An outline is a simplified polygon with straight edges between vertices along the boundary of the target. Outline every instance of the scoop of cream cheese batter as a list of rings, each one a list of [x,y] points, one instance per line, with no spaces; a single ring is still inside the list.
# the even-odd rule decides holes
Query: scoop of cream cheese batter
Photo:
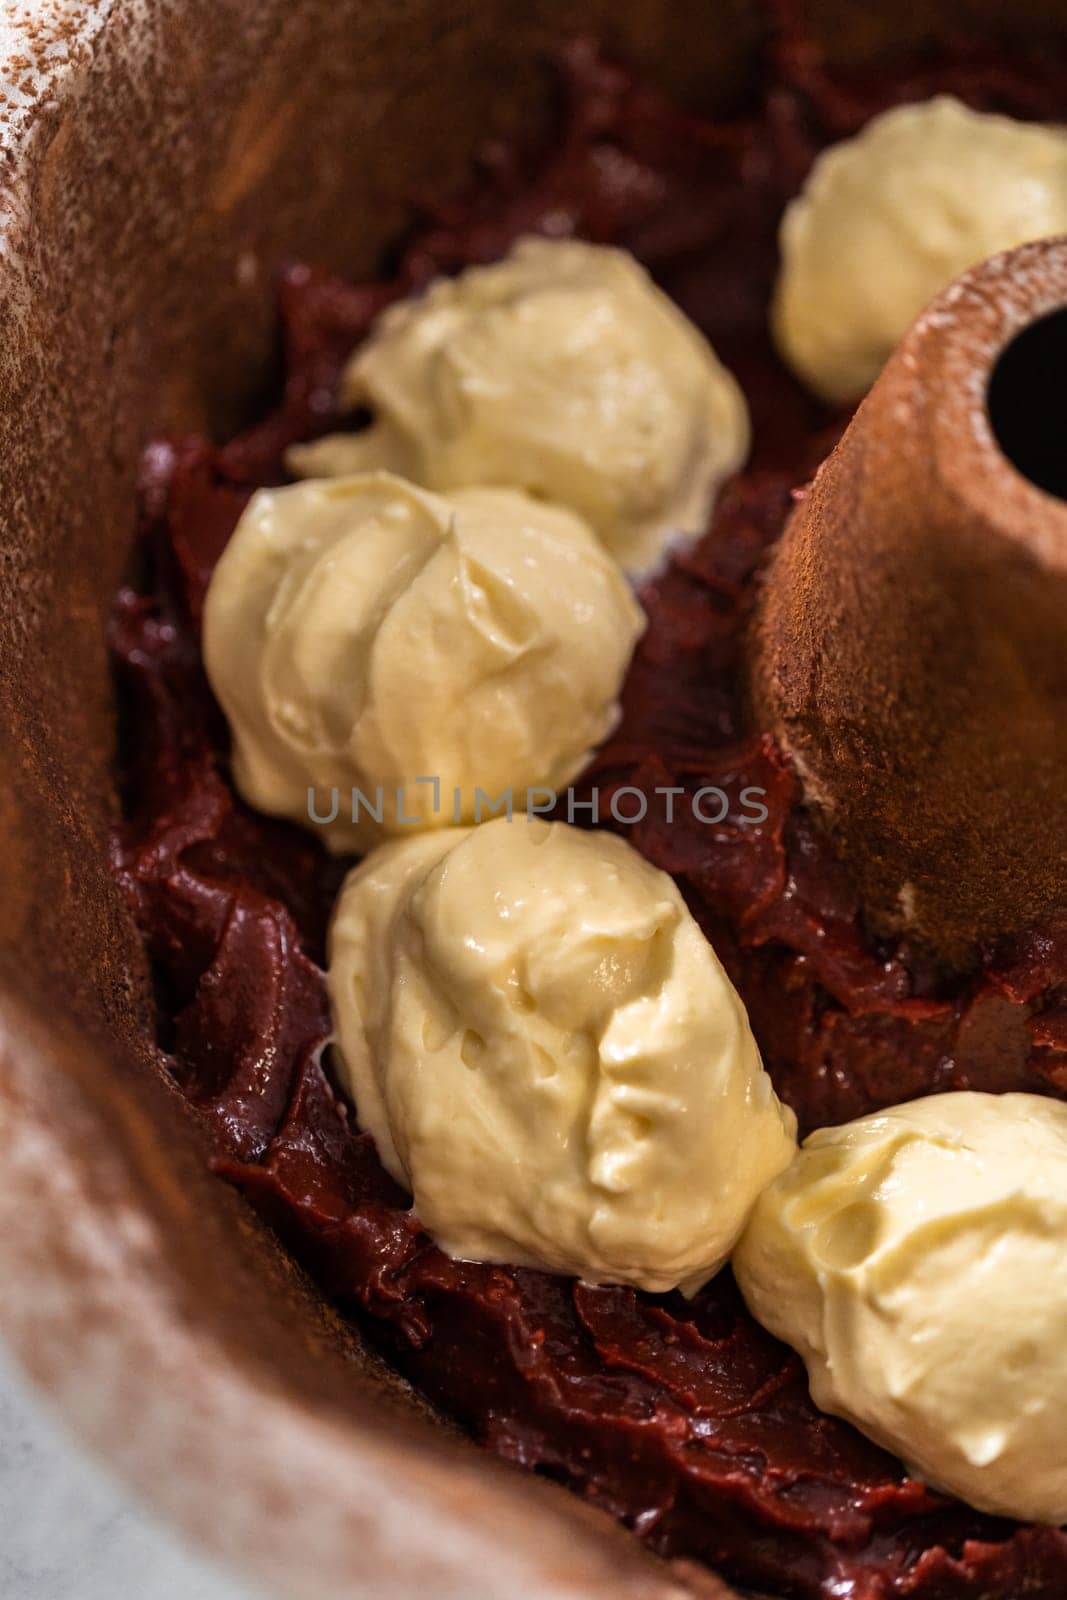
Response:
[[[925,102],[901,106],[874,118],[858,135],[833,146],[818,158],[800,196],[788,206],[781,228],[781,265],[774,310],[775,337],[786,360],[815,391],[834,403],[861,397],[921,309],[954,278],[993,254],[1031,240],[1067,232],[1067,130],[974,111],[948,95]]]
[[[747,406],[737,384],[698,331],[626,252],[574,240],[521,239],[505,260],[436,281],[424,295],[389,308],[345,371],[343,400],[371,408],[376,420],[369,430],[291,448],[287,461],[299,476],[333,475],[384,465],[436,490],[490,484],[516,487],[579,512],[627,570],[641,573],[655,566],[673,539],[702,532],[721,481],[742,466],[750,442]]]
[[[439,1245],[452,1256],[517,1264],[655,1291],[694,1290],[723,1265],[761,1188],[787,1165],[795,1151],[795,1118],[778,1101],[760,1060],[743,1005],[672,881],[619,838],[551,822],[499,819],[475,829],[423,835],[381,848],[348,876],[335,911],[329,943],[329,984],[341,1074],[389,1172],[413,1192],[415,1212]]]
[[[616,564],[577,516],[512,491],[480,489],[439,497],[383,472],[259,491],[250,501],[213,575],[204,611],[204,663],[232,730],[234,779],[251,806],[319,828],[336,850],[363,849],[389,834],[477,819],[508,793],[520,809],[530,788],[562,788],[617,722],[619,690],[644,618]]]
[[[878,1443],[904,1459],[913,1474],[987,1512],[1059,1525],[1067,1517],[1067,1104],[1032,1095],[958,1092],[915,1101],[808,1137],[794,1162],[760,1197],[733,1260],[735,1275],[753,1315],[798,1351],[807,1365],[813,1399],[823,1409],[848,1419]]]

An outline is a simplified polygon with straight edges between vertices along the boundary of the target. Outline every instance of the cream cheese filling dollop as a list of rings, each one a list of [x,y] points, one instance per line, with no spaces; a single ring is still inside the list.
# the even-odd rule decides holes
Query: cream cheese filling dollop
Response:
[[[504,260],[434,282],[425,294],[387,309],[343,375],[342,400],[371,408],[376,421],[366,432],[333,436],[291,449],[287,461],[300,477],[326,476],[384,465],[436,490],[487,484],[512,486],[577,511],[627,569],[640,574],[655,566],[673,539],[703,532],[720,482],[743,465],[750,441],[747,409],[741,390],[700,333],[626,252],[574,240],[522,239]]]
[[[787,208],[780,232],[781,264],[774,311],[775,334],[782,354],[809,386],[832,402],[847,402],[862,396],[923,306],[960,274],[992,255],[1031,240],[1067,232],[1067,130],[974,111],[948,95],[897,108],[873,119],[858,135],[835,145],[818,157],[800,195]]]
[[[760,1059],[743,1006],[672,880],[617,837],[537,820],[500,818],[471,830],[426,834],[382,847],[348,876],[337,905],[329,938],[329,984],[340,1073],[388,1171],[412,1192],[416,1214],[440,1246],[454,1257],[524,1265],[653,1291],[694,1290],[723,1265],[761,1188],[788,1164],[795,1150],[795,1118],[777,1099]]]
[[[247,801],[261,811],[318,827],[337,851],[364,849],[388,834],[476,819],[507,796],[521,809],[529,790],[564,787],[618,720],[618,692],[645,619],[621,573],[592,532],[574,514],[510,491],[481,488],[442,498],[382,472],[258,491],[247,507],[212,577],[204,612],[204,658],[208,677],[232,728],[234,781]]]
[[[800,1352],[817,1406],[847,1419],[907,1463],[912,1474],[990,1514],[1057,1524],[1067,1521],[1067,1105],[1036,1095],[957,1092],[914,1101],[808,1137],[793,1164],[761,1195],[734,1257],[734,1271],[746,1302],[760,1322]]]

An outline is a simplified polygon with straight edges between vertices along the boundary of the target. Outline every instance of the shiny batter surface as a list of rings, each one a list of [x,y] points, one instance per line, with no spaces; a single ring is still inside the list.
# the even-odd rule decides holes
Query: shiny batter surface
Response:
[[[114,840],[114,869],[139,922],[157,982],[159,1046],[209,1133],[216,1170],[242,1190],[336,1301],[357,1314],[399,1369],[488,1448],[564,1482],[627,1523],[658,1552],[702,1558],[731,1580],[786,1596],[940,1600],[1059,1600],[1067,1591],[1067,1533],[986,1518],[907,1479],[899,1463],[811,1404],[800,1360],[752,1322],[727,1271],[690,1302],[447,1259],[428,1241],[332,1082],[322,1046],[330,1027],[321,965],[326,918],[344,869],[308,835],[249,812],[228,782],[225,727],[201,673],[197,625],[207,578],[253,486],[280,481],[284,445],[337,427],[333,395],[340,366],[382,306],[438,273],[499,256],[522,231],[573,232],[631,249],[707,335],[747,390],[756,438],[750,469],[725,490],[708,535],[642,594],[650,621],[624,691],[624,721],[584,782],[606,800],[623,783],[649,793],[649,816],[625,835],[676,879],[746,1002],[769,1071],[806,1131],[926,1092],[962,1087],[1067,1094],[1067,919],[989,957],[969,979],[946,991],[904,950],[867,938],[847,884],[801,808],[794,776],[771,742],[747,723],[738,684],[743,634],[764,555],[782,527],[794,485],[803,484],[842,424],[804,395],[775,359],[765,333],[778,217],[819,149],[891,104],[948,90],[977,108],[1067,121],[1067,69],[1050,59],[1016,60],[959,45],[889,76],[829,77],[806,39],[780,39],[756,104],[726,123],[681,113],[582,45],[567,52],[564,103],[554,136],[531,155],[491,149],[467,196],[423,216],[384,280],[354,288],[307,267],[293,268],[282,287],[286,380],[277,411],[222,448],[195,438],[154,444],[144,461],[144,528],[136,581],[117,596],[111,636],[122,690],[125,818]],[[705,824],[679,799],[670,823],[656,787],[766,789],[766,822]]]

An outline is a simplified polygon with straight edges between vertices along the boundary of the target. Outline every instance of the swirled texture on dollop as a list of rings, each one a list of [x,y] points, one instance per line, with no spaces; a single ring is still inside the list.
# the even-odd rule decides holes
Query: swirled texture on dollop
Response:
[[[785,1167],[795,1150],[795,1118],[777,1099],[759,1058],[743,1006],[672,880],[617,837],[552,822],[499,819],[472,830],[425,835],[380,849],[346,879],[330,932],[329,984],[342,1074],[389,1173],[411,1190],[419,1219],[445,1251],[457,1257],[537,1266],[598,1282],[629,1284],[655,1291],[699,1287],[724,1263],[762,1186]]]
[[[1067,1105],[1034,1095],[957,1092],[919,1100],[809,1136],[792,1166],[763,1193],[734,1257],[734,1270],[749,1308],[766,1327],[797,1349],[807,1365],[813,1399],[822,1409],[846,1418],[908,1463],[913,1474],[989,1513],[1059,1524],[1067,1517]]]
[[[773,316],[778,345],[787,360],[815,392],[836,403],[861,397],[923,306],[956,277],[993,254],[1031,240],[1067,232],[1067,130],[972,110],[945,94],[923,103],[901,106],[874,118],[857,136],[834,145],[818,157],[801,194],[787,208],[781,228],[781,263]]]
[[[376,421],[366,432],[334,436],[290,450],[288,464],[301,476],[331,475],[383,465],[438,490],[481,484],[514,486],[579,512],[627,569],[641,573],[656,564],[673,539],[703,531],[719,484],[742,465],[750,442],[747,408],[739,387],[700,333],[627,252],[573,240],[525,238],[502,261],[437,280],[423,296],[390,307],[346,369],[342,393],[349,404],[371,407]]]
[[[309,824],[312,813],[334,849],[364,849],[382,835],[476,818],[481,807],[509,789],[520,808],[531,786],[560,787],[576,774],[618,719],[618,692],[644,619],[620,571],[588,528],[571,513],[504,490],[472,490],[441,498],[383,472],[260,491],[251,499],[214,573],[204,609],[204,657],[209,679],[232,727],[234,777],[245,799],[259,810]]]

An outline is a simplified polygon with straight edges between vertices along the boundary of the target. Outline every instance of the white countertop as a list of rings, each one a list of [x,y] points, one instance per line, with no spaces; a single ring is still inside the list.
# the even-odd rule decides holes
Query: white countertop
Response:
[[[251,1592],[188,1547],[70,1441],[6,1356],[0,1354],[0,1600],[173,1600],[258,1600]]]

